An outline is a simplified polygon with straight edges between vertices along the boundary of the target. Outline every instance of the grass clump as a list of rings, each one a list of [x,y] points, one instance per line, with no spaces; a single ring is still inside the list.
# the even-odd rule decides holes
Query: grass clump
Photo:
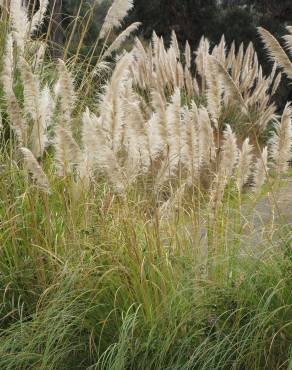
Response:
[[[117,37],[110,46],[106,45],[132,6],[132,1],[116,0],[108,12],[99,38],[84,63],[79,55],[83,34],[75,55],[71,56],[73,35],[65,46],[64,61],[51,59],[48,45],[39,46],[39,60],[33,58],[31,46],[36,44],[34,30],[41,26],[47,9],[32,14],[21,2],[13,1],[1,14],[5,38],[0,42],[3,53],[1,99],[3,129],[1,133],[0,184],[0,369],[88,369],[172,369],[291,369],[291,350],[291,229],[288,219],[283,217],[278,202],[283,176],[290,182],[289,163],[291,156],[291,109],[288,102],[280,121],[272,101],[281,77],[275,66],[270,76],[263,76],[253,46],[226,49],[224,38],[211,50],[209,41],[203,38],[193,60],[190,45],[186,45],[183,56],[174,33],[169,48],[154,33],[152,45],[145,46],[137,39],[131,51],[120,53],[108,79],[98,71],[109,70],[109,59],[138,25],[131,26]],[[271,195],[273,219],[252,235],[249,230],[253,223],[253,207]],[[21,14],[26,33],[22,34],[17,14]],[[197,78],[192,74],[196,67]]]

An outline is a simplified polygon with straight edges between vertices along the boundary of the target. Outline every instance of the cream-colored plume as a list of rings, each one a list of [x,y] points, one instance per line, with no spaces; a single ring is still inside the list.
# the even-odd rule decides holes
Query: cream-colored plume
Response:
[[[110,8],[109,9],[101,29],[99,36],[100,39],[107,37],[110,32],[115,28],[119,28],[121,25],[121,23],[128,13],[133,7],[133,0],[114,0],[114,1]]]
[[[23,0],[10,0],[10,16],[14,39],[21,54],[23,53],[26,41],[28,41],[30,37],[42,24],[44,20],[45,14],[48,8],[49,0],[40,0],[39,8],[37,12],[33,15],[31,21],[29,21],[28,14],[28,7]]]
[[[50,89],[47,84],[42,90],[38,99],[39,108],[38,109],[39,114],[38,119],[34,122],[30,138],[31,149],[33,153],[36,158],[41,158],[47,145],[49,141],[47,133],[48,129],[52,123],[52,118],[54,111],[55,107],[55,103],[51,95]]]
[[[22,113],[21,109],[15,95],[13,88],[14,63],[13,52],[13,40],[11,34],[8,34],[6,41],[6,48],[3,60],[3,64],[2,79],[4,92],[7,104],[7,112],[9,116],[9,123],[15,134],[17,138],[18,142],[20,146],[27,145],[27,125]]]
[[[38,79],[32,72],[31,68],[24,58],[20,58],[20,67],[24,90],[24,108],[27,114],[35,121],[39,121],[39,104],[40,88]]]
[[[223,144],[222,147],[221,160],[219,164],[219,168],[214,180],[212,187],[210,199],[213,207],[217,208],[220,204],[223,198],[225,190],[226,185],[230,179],[233,173],[234,168],[237,163],[238,159],[238,150],[236,141],[236,137],[229,125],[227,125],[224,134]]]
[[[185,106],[183,113],[183,135],[182,162],[184,166],[187,170],[190,178],[193,183],[198,179],[200,168],[199,134],[197,116],[197,108],[194,102],[191,111]]]
[[[237,170],[237,183],[239,190],[242,190],[243,186],[247,183],[252,171],[252,165],[253,157],[252,153],[253,147],[249,142],[249,138],[247,138],[243,143],[242,148],[239,155]]]
[[[216,122],[218,122],[222,108],[221,103],[222,102],[223,86],[222,76],[218,73],[218,69],[213,59],[213,57],[209,57],[206,62],[205,67],[206,74],[205,78],[207,85],[206,98],[207,96],[208,110],[212,118]]]
[[[141,24],[140,22],[135,22],[129,26],[118,35],[117,37],[110,45],[106,50],[104,54],[102,55],[102,59],[104,59],[111,56],[112,54],[120,48],[122,44],[126,41],[128,37],[138,29]]]
[[[205,165],[209,166],[210,162],[214,160],[216,153],[214,138],[214,132],[211,123],[210,117],[206,108],[201,107],[197,110],[195,106],[192,108],[196,110],[198,125],[199,133],[198,131],[199,137],[199,147],[200,161],[201,165]]]
[[[258,191],[259,191],[264,184],[266,180],[268,173],[268,149],[269,148],[265,147],[257,160],[256,164],[255,165],[253,183],[253,190],[257,192]]]
[[[230,177],[232,175],[234,168],[237,163],[238,159],[238,153],[237,140],[235,135],[232,131],[230,125],[226,125],[226,128],[224,132],[224,138],[222,148],[222,156],[220,164],[220,170],[222,170],[226,176],[226,177]]]
[[[179,186],[167,201],[165,201],[159,209],[159,216],[161,220],[164,220],[169,218],[176,211],[181,208],[182,204],[183,198],[185,194],[186,187],[186,183],[184,183],[180,186]]]
[[[224,86],[225,92],[229,99],[237,103],[243,112],[245,114],[249,113],[248,112],[245,102],[242,96],[240,91],[235,82],[222,64],[212,57],[209,58],[211,64],[212,62],[214,67],[213,67],[222,78],[224,82]]]
[[[62,118],[61,123],[62,125],[69,126],[71,121],[71,117],[75,104],[75,94],[73,80],[64,62],[64,61],[58,59],[58,72],[59,76],[58,85],[58,92],[60,100]]]
[[[123,177],[122,170],[118,162],[118,159],[110,146],[110,142],[107,138],[107,133],[102,126],[102,119],[98,117],[87,109],[86,110],[83,115],[82,143],[85,162],[78,167],[82,169],[82,171],[80,175],[93,176],[95,168],[96,169],[106,175],[110,182],[118,193],[124,193],[125,189],[125,183]]]
[[[81,162],[82,157],[80,149],[78,145],[72,136],[71,132],[64,127],[58,126],[55,131],[56,136],[55,137],[55,161],[57,172],[59,176],[64,176],[72,173],[73,169]]]
[[[20,149],[23,155],[24,162],[24,166],[27,171],[31,176],[33,180],[35,185],[43,191],[47,193],[51,192],[50,191],[50,188],[48,179],[46,175],[39,164],[30,150],[24,147]]]
[[[45,18],[45,15],[47,11],[49,3],[49,0],[40,0],[39,7],[39,8],[32,18],[30,28],[30,32],[31,34],[37,30],[43,23]]]
[[[284,72],[288,77],[288,78],[292,79],[292,63],[283,49],[280,44],[273,35],[271,35],[268,31],[263,28],[259,27],[259,32],[262,38],[271,59],[279,64],[279,65],[284,71]]]
[[[167,108],[167,134],[168,152],[169,170],[168,172],[169,176],[173,176],[178,167],[179,163],[181,159],[182,141],[182,132],[181,109],[181,94],[179,89],[176,89],[171,99],[171,102]]]
[[[292,158],[292,111],[290,103],[287,103],[284,110],[280,123],[275,120],[275,132],[272,138],[270,143],[271,147],[271,156],[273,160],[275,169],[277,173],[283,173],[287,171],[289,166],[289,162]]]
[[[132,56],[129,54],[125,54],[119,61],[110,80],[105,87],[104,92],[100,97],[99,101],[100,113],[102,121],[102,126],[110,143],[111,148],[117,153],[120,150],[122,142],[122,134],[124,126],[123,121],[123,109],[122,98],[124,90],[125,81],[129,73],[129,68],[132,61]]]
[[[28,18],[27,9],[23,4],[23,0],[11,0],[10,3],[10,14],[11,24],[13,32],[13,36],[18,48],[21,53],[24,51],[24,46],[28,35],[27,34],[29,27],[29,22]]]

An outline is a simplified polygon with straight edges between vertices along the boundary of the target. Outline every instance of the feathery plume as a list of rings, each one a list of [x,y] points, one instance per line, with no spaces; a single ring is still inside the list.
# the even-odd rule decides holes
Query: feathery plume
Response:
[[[292,34],[287,35],[283,36],[283,38],[285,41],[285,45],[288,50],[291,56],[292,54]]]
[[[166,123],[167,125],[166,105],[165,98],[157,91],[153,90],[151,93],[151,98],[152,98],[151,102],[155,112],[158,116],[158,127],[159,133],[163,142],[166,143],[167,139],[167,130]]]
[[[99,37],[99,39],[102,39],[106,37],[112,30],[112,29],[121,27],[121,23],[128,13],[133,7],[133,0],[114,0],[113,4],[111,6],[108,11],[100,32]]]
[[[235,59],[236,58],[235,55],[235,42],[233,41],[231,45],[230,49],[227,56],[226,63],[226,69],[228,70],[234,65]]]
[[[181,158],[182,141],[181,118],[181,94],[179,89],[177,88],[174,93],[171,99],[171,103],[169,105],[167,109],[167,115],[168,149],[169,168],[170,176],[172,176],[177,168],[178,165]]]
[[[81,163],[81,168],[85,165],[85,172],[86,176],[92,176],[95,168],[106,175],[116,192],[121,194],[125,192],[125,186],[122,174],[122,170],[118,163],[118,159],[113,151],[110,147],[109,142],[107,138],[107,134],[102,127],[102,122],[101,117],[98,117],[87,109],[86,109],[83,115],[82,142],[84,147],[84,157],[87,162],[82,165]]]
[[[75,102],[75,94],[73,82],[72,78],[65,65],[64,61],[58,59],[58,69],[59,79],[57,83],[58,85],[58,92],[60,99],[62,118],[62,124],[68,125],[70,124],[72,112],[74,108]]]
[[[149,138],[150,148],[150,155],[152,160],[154,161],[158,159],[161,155],[163,152],[165,148],[165,137],[162,136],[160,128],[161,124],[158,114],[154,112],[151,117],[148,121],[146,125],[147,134]]]
[[[218,205],[221,202],[224,195],[225,188],[229,178],[232,176],[233,171],[238,159],[238,151],[235,134],[232,132],[231,127],[227,125],[223,135],[224,137],[222,148],[222,154],[218,172],[215,177],[212,188],[210,197],[212,206],[216,209]]]
[[[30,33],[31,31],[31,35],[42,25],[44,21],[45,15],[47,11],[49,3],[49,0],[40,0],[39,8],[32,18],[30,28],[31,28]]]
[[[292,79],[292,63],[289,59],[287,55],[279,43],[274,36],[271,35],[268,31],[263,28],[259,27],[258,29],[269,55],[271,59],[272,60],[278,63],[279,65],[284,71],[288,78]]]
[[[180,51],[178,42],[176,34],[174,30],[173,30],[171,34],[171,46],[173,49],[175,53],[176,58],[179,60],[180,58]]]
[[[219,118],[221,112],[222,106],[221,107],[223,88],[223,82],[221,77],[218,73],[218,71],[213,61],[210,56],[210,58],[206,60],[205,68],[206,74],[205,78],[207,83],[207,92],[206,97],[207,95],[208,110],[213,120],[217,122]]]
[[[95,66],[92,72],[93,76],[98,76],[102,77],[110,74],[112,70],[111,65],[111,63],[107,61],[101,60]]]
[[[167,107],[166,112],[166,129],[167,135],[166,139],[167,149],[165,154],[165,158],[161,167],[157,175],[157,187],[161,186],[164,182],[175,176],[179,166],[181,160],[182,154],[182,147],[183,143],[182,136],[182,119],[181,115],[182,111],[181,104],[181,95],[180,91],[177,87],[174,93],[171,98],[171,101]]]
[[[244,57],[244,47],[243,43],[241,43],[237,54],[235,58],[234,63],[232,67],[232,72],[231,77],[235,84],[238,84],[240,79],[241,71],[242,73],[241,69]]]
[[[199,149],[201,166],[205,164],[209,165],[211,161],[213,161],[215,157],[216,151],[214,139],[214,134],[209,115],[207,110],[203,107],[198,109],[199,134]]]
[[[267,177],[268,169],[268,149],[269,148],[265,147],[262,152],[255,165],[253,183],[253,189],[255,192],[259,191],[264,184]]]
[[[275,128],[276,130],[270,142],[271,146],[271,155],[274,162],[274,166],[277,172],[278,173],[282,173],[287,171],[289,166],[288,162],[292,159],[292,121],[291,119],[292,115],[292,111],[290,103],[287,103],[284,110],[280,123],[276,121],[275,124]]]
[[[13,32],[13,37],[20,52],[22,53],[24,50],[24,46],[27,38],[27,34],[29,26],[28,16],[27,12],[27,8],[23,5],[23,1],[21,0],[11,0],[10,3],[10,14],[11,24]]]
[[[97,165],[99,148],[99,140],[97,137],[97,122],[98,118],[90,112],[87,107],[82,116],[82,141],[84,157],[87,159],[81,163],[82,168],[86,170],[87,174],[91,175],[94,169]],[[83,175],[85,174],[83,170]]]
[[[38,101],[39,106],[38,111],[39,112],[38,119],[34,123],[30,138],[31,148],[33,153],[36,158],[41,158],[48,143],[49,142],[47,134],[47,131],[52,122],[52,118],[55,107],[55,104],[50,92],[48,85],[46,85],[40,93]]]
[[[116,154],[120,150],[124,125],[123,124],[123,114],[122,95],[125,83],[125,80],[129,73],[129,67],[132,61],[132,55],[126,53],[118,62],[111,78],[107,85],[106,84],[104,93],[100,96],[99,103],[103,129],[106,133],[111,147]]]
[[[129,26],[117,36],[117,37],[111,44],[107,49],[104,54],[103,53],[102,59],[104,59],[111,56],[115,51],[117,51],[126,40],[129,36],[137,30],[141,24],[140,22],[135,22]]]
[[[30,67],[23,57],[20,60],[20,66],[24,89],[24,108],[27,114],[30,115],[33,120],[36,121],[39,119],[39,101],[38,101],[40,93],[39,82],[36,76],[32,72]]]
[[[248,112],[245,102],[238,88],[230,75],[223,65],[218,62],[215,58],[211,57],[210,58],[211,62],[217,70],[219,74],[223,77],[224,85],[225,95],[227,94],[229,98],[239,103],[239,105],[241,108],[244,114],[247,114]]]
[[[27,144],[27,124],[23,117],[23,113],[21,109],[14,93],[13,93],[9,96],[7,96],[7,110],[9,117],[10,121],[10,125],[15,134],[17,139],[20,146],[23,145]]]
[[[282,74],[281,72],[279,73],[278,74],[275,79],[272,87],[271,95],[274,95],[276,92],[281,82],[282,78]]]
[[[69,130],[61,126],[56,128],[56,135],[54,145],[55,143],[55,160],[56,164],[57,172],[59,176],[64,176],[71,173],[74,167],[79,164],[82,157],[80,149],[78,145],[72,136]]]
[[[3,61],[3,66],[2,77],[1,75],[5,95],[10,96],[13,92],[13,71],[14,67],[13,48],[13,39],[11,34],[8,34],[6,38],[6,43],[4,56]]]
[[[33,74],[31,68],[25,60],[22,57],[20,60],[21,72],[24,88],[24,109],[28,116],[32,117],[33,123],[33,127],[31,132],[30,141],[31,148],[33,155],[37,158],[41,158],[45,149],[45,147],[48,141],[46,132],[48,124],[52,115],[52,111],[53,107],[52,100],[48,86],[47,86],[40,92],[40,84],[37,76]]]
[[[192,77],[191,71],[185,65],[184,74],[185,84],[187,91],[188,95],[191,97],[193,96],[195,91],[194,88],[194,81]]]
[[[207,66],[209,55],[210,44],[208,40],[203,37],[202,37],[200,41],[199,46],[196,52],[196,57],[195,64],[196,62],[197,71],[200,76],[202,80],[202,89],[203,93],[205,92],[206,84],[206,76]]]
[[[49,193],[50,191],[49,183],[48,179],[46,175],[39,164],[30,150],[24,147],[20,148],[21,153],[22,151],[24,162],[24,166],[27,171],[31,176],[36,186],[46,193]]]
[[[247,138],[243,143],[242,148],[239,155],[237,170],[237,184],[240,191],[247,182],[251,174],[251,171],[253,156],[252,154],[253,146],[249,144],[249,138]]]
[[[13,40],[11,34],[8,34],[6,41],[6,48],[3,60],[3,66],[2,79],[5,97],[7,102],[7,112],[9,116],[10,121],[10,125],[14,132],[17,138],[18,142],[20,146],[27,144],[27,125],[13,90],[13,63],[14,65],[13,56]]]
[[[179,209],[183,200],[183,199],[185,192],[186,187],[186,183],[183,183],[166,202],[165,201],[159,209],[159,213],[161,220],[162,220],[166,219],[170,217],[174,211]]]
[[[134,178],[140,173],[138,172],[146,173],[150,167],[151,161],[150,152],[151,154],[150,144],[144,118],[140,109],[138,101],[136,100],[134,96],[129,96],[129,100],[126,101],[126,109],[125,113],[127,116],[125,131],[125,140],[127,144],[128,156],[127,161],[129,165],[128,167],[132,170],[132,177]]]
[[[218,60],[219,63],[225,66],[226,62],[226,51],[225,46],[226,48],[225,38],[223,34],[220,41],[220,43],[216,46],[215,46],[212,52],[212,56],[214,56],[216,60]]]
[[[39,42],[36,44],[36,48],[34,57],[32,65],[34,70],[36,73],[40,73],[41,70],[43,65],[46,49],[46,44],[43,42]]]
[[[197,111],[196,113],[197,108],[194,102],[190,112],[187,107],[185,107],[183,117],[184,124],[185,128],[183,132],[183,136],[182,138],[184,144],[182,150],[182,161],[185,168],[187,168],[189,174],[192,180],[192,182],[198,177],[200,166],[199,138],[198,132]]]
[[[222,156],[220,164],[220,168],[224,173],[226,177],[230,177],[237,162],[238,158],[238,149],[235,135],[232,131],[230,125],[226,125],[226,129],[224,131],[224,138],[222,148]]]
[[[191,67],[191,49],[189,44],[187,40],[186,42],[185,49],[185,58],[186,66],[189,70]]]

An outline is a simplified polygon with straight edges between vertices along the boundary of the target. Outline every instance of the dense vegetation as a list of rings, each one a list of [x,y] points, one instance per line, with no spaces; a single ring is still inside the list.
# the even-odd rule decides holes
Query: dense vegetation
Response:
[[[195,47],[171,32],[167,40],[153,32],[150,42],[133,36],[140,26],[137,22],[129,24],[121,31],[122,23],[133,7],[132,0],[115,0],[109,9],[104,9],[104,20],[100,26],[94,25],[97,8],[79,4],[62,41],[51,37],[57,19],[67,18],[53,10],[49,1],[25,5],[19,0],[5,1],[1,3],[0,65],[1,69],[0,105],[1,112],[0,191],[0,370],[142,369],[257,370],[292,369],[292,292],[291,222],[280,209],[279,194],[291,186],[292,110],[289,100],[280,108],[274,98],[284,75],[292,81],[292,27],[285,28],[284,49],[266,28],[254,29],[253,37],[260,39],[265,55],[272,63],[271,71],[264,72],[253,44],[229,44],[224,37],[217,41],[202,37]],[[261,210],[257,216],[254,210],[260,202],[271,209],[271,218],[261,221]],[[92,41],[89,33],[96,27],[99,36]]]

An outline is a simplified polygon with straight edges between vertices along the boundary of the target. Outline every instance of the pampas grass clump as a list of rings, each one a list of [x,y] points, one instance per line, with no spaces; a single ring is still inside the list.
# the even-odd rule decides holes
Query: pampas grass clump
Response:
[[[97,1],[82,18],[81,11],[86,2],[81,2],[77,17],[72,20],[72,32],[64,46],[64,57],[57,60],[50,54],[49,33],[38,39],[37,34],[49,13],[47,0],[34,3],[33,10],[22,0],[5,1],[6,41],[2,51],[0,118],[0,368],[5,370],[40,369],[48,370],[107,369],[198,369],[202,370],[243,369],[257,370],[290,368],[291,254],[291,232],[288,222],[284,224],[278,200],[282,195],[282,177],[289,184],[292,138],[290,102],[280,116],[273,99],[282,77],[282,69],[290,77],[290,59],[276,40],[264,30],[260,31],[275,65],[269,75],[264,74],[253,45],[228,46],[224,38],[214,47],[204,36],[195,52],[187,41],[182,47],[173,31],[169,47],[155,32],[149,45],[136,37],[131,50],[121,50],[124,41],[139,28],[137,22],[118,32],[134,3],[130,0],[113,0],[99,35],[85,58],[80,52]],[[264,204],[264,223],[260,227],[254,219],[254,208]],[[286,49],[291,50],[291,34],[285,37]],[[85,31],[78,34],[79,26]]]

